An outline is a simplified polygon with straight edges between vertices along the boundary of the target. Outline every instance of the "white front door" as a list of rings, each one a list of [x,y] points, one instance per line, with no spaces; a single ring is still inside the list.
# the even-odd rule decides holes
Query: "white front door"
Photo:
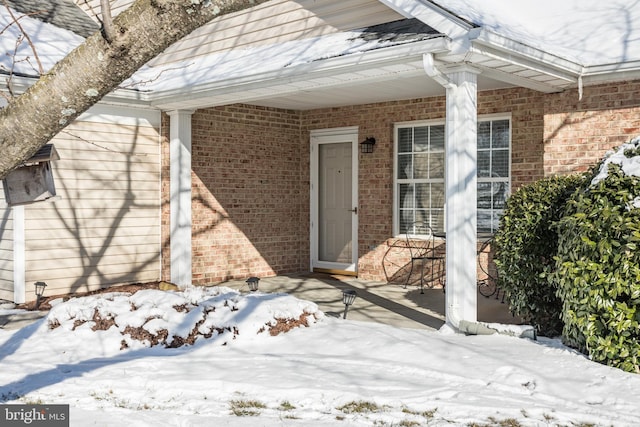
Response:
[[[358,173],[357,166],[358,142],[357,128],[342,128],[311,132],[311,259],[312,269],[355,273],[357,269],[357,179]]]

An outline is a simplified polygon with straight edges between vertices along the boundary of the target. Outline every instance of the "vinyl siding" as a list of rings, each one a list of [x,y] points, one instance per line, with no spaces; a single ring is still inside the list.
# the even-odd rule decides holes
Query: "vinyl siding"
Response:
[[[192,59],[200,56],[219,53],[232,49],[243,49],[260,45],[266,45],[307,38],[399,20],[403,17],[377,0],[324,0],[320,2],[316,0],[272,0],[251,8],[221,16],[191,33],[173,45],[150,63],[156,66]],[[100,10],[100,0],[74,0],[82,9],[95,19]],[[134,0],[116,0],[111,2],[113,15],[116,15],[131,5]]]
[[[53,141],[61,158],[53,166],[57,196],[56,200],[27,206],[25,212],[27,301],[32,298],[28,284],[38,281],[47,282],[47,295],[71,292],[81,292],[111,285],[159,280],[160,270],[160,160],[159,113],[125,108],[97,107],[60,133]],[[144,120],[134,117],[144,115]]]
[[[99,21],[96,15],[100,16],[100,6],[101,0],[74,0],[77,6],[84,10],[97,24]],[[115,16],[127,8],[134,3],[134,0],[110,0],[112,16]]]
[[[377,0],[328,0],[321,2],[310,0],[293,1],[287,0],[272,0],[249,9],[226,15],[212,21],[188,35],[173,45],[151,62],[153,66],[191,59],[199,56],[219,53],[232,49],[244,49],[256,46],[273,44],[325,35],[348,29],[361,28],[404,18]]]

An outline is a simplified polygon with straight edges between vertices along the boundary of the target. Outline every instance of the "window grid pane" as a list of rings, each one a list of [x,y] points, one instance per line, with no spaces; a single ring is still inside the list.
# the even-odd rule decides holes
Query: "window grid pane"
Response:
[[[494,121],[483,121],[478,124],[478,169],[477,174],[478,178],[477,221],[477,229],[481,232],[495,232],[499,224],[499,220],[503,213],[506,199],[509,193],[510,173],[510,120],[496,120]]]
[[[398,136],[398,153],[410,153],[412,150],[412,144],[413,136],[412,138],[413,128],[403,128],[399,129]]]
[[[397,162],[399,227],[401,233],[412,232],[417,230],[411,230],[411,224],[417,221],[423,221],[439,230],[444,230],[444,125],[422,126],[403,128],[398,128],[398,158]]]
[[[412,224],[417,221],[424,221],[437,231],[443,231],[445,227],[444,221],[445,191],[444,181],[445,173],[445,125],[423,125],[397,128],[398,171],[396,173],[397,180],[398,204],[396,208],[400,234],[411,233],[419,234],[419,230],[411,230]],[[483,120],[478,122],[478,150],[477,154],[478,164],[477,180],[478,190],[477,209],[478,232],[496,232],[504,208],[506,199],[510,192],[510,120],[500,120]]]

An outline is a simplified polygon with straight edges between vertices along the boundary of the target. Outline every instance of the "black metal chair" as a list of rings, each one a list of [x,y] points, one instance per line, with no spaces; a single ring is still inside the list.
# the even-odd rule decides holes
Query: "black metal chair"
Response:
[[[417,222],[412,224],[410,229],[406,232],[406,246],[410,252],[410,269],[404,288],[410,283],[416,261],[420,263],[420,293],[424,295],[425,267],[425,263],[430,263],[431,267],[429,271],[430,276],[429,281],[431,283],[435,282],[438,276],[435,268],[437,263],[440,266],[446,256],[438,244],[432,228],[427,224],[423,222]]]

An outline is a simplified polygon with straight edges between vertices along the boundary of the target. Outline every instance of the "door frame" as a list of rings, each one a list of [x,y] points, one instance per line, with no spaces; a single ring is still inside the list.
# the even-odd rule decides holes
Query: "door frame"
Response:
[[[358,209],[358,156],[359,152],[358,135],[358,126],[346,127],[315,130],[310,131],[310,270],[328,271],[349,274],[357,274],[358,258],[358,212],[353,212],[352,217],[352,260],[351,264],[336,263],[319,261],[318,256],[319,234],[319,205],[318,201],[319,165],[319,146],[325,144],[350,142],[352,151],[352,207]]]

